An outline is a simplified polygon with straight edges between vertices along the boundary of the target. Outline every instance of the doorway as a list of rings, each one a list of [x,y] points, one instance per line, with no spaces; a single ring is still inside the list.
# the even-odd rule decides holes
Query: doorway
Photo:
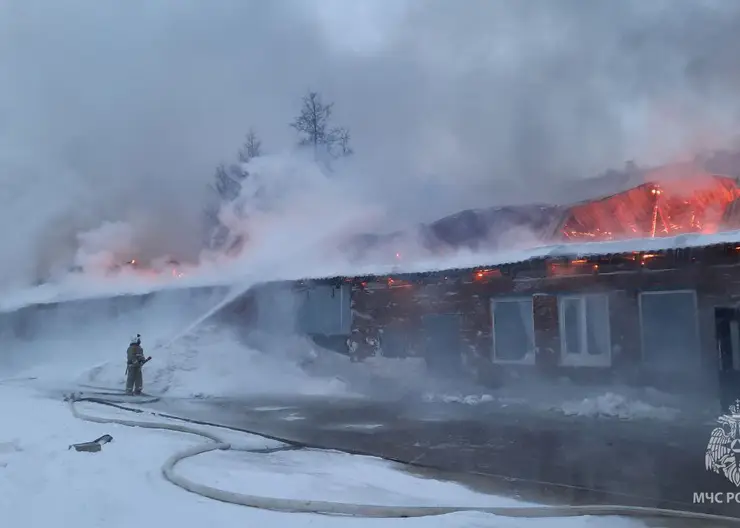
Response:
[[[684,375],[695,372],[701,365],[701,353],[696,292],[689,290],[678,290],[674,291],[648,291],[640,293],[639,304],[643,363],[657,372]]]
[[[456,314],[428,314],[423,316],[422,323],[424,342],[424,354],[429,371],[435,374],[456,375],[462,373],[462,366],[461,347],[462,343],[461,334],[462,325],[460,316]]]
[[[734,404],[736,400],[740,399],[740,309],[732,307],[716,307],[715,312],[716,343],[718,356],[720,399],[723,412],[727,412],[730,405]]]

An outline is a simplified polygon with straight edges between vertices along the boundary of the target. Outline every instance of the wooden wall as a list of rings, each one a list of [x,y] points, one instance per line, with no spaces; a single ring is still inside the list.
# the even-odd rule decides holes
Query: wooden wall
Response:
[[[352,295],[354,318],[350,347],[359,356],[380,353],[390,355],[423,355],[421,321],[424,314],[458,314],[463,320],[462,340],[464,345],[461,352],[470,373],[492,383],[499,383],[509,370],[522,370],[522,367],[506,367],[492,364],[492,331],[491,298],[532,296],[536,347],[538,351],[534,370],[555,376],[568,372],[576,376],[588,371],[591,377],[605,377],[623,382],[654,382],[663,374],[649,372],[641,363],[642,356],[639,311],[639,294],[644,291],[669,290],[693,290],[697,292],[702,373],[695,373],[711,384],[716,380],[717,358],[714,332],[714,307],[740,302],[740,265],[736,256],[730,263],[707,264],[699,259],[689,258],[671,268],[664,268],[658,260],[614,270],[588,262],[578,271],[574,265],[561,274],[552,267],[558,263],[547,263],[520,269],[518,273],[498,274],[484,280],[476,280],[474,275],[446,279],[438,278],[413,282],[379,279],[354,288]],[[611,340],[613,353],[611,369],[559,367],[560,345],[558,314],[558,294],[605,292],[609,294]],[[404,339],[383,339],[386,332],[397,336],[402,333]],[[384,344],[393,342],[393,350],[384,349]]]

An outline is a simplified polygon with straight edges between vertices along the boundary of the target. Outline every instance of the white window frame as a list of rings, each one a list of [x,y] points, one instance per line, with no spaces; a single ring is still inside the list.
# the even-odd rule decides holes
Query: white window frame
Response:
[[[694,359],[697,367],[701,366],[701,336],[699,320],[698,298],[696,290],[688,289],[681,289],[677,290],[651,290],[639,292],[638,300],[640,339],[640,356],[643,363],[650,363],[650,358],[645,353],[645,338],[643,326],[643,300],[644,296],[653,295],[678,294],[690,294],[693,300],[694,312],[694,322],[697,340],[697,344],[698,348],[697,353]]]
[[[517,296],[519,297],[510,297],[492,298],[490,306],[491,308],[491,321],[492,351],[492,362],[497,364],[522,365],[534,366],[536,358],[536,340],[533,297]],[[496,331],[495,310],[496,304],[512,303],[514,302],[519,303],[524,302],[529,303],[531,307],[530,313],[533,333],[532,338],[531,349],[527,351],[523,358],[518,360],[508,359],[498,359],[496,352]]]
[[[607,368],[612,366],[611,324],[610,317],[610,295],[606,292],[596,294],[567,295],[558,297],[558,320],[560,339],[560,354],[562,366],[581,367],[598,367]],[[604,300],[606,307],[606,338],[608,345],[606,352],[602,354],[588,354],[588,320],[586,306],[586,298],[600,298]],[[564,309],[564,304],[575,300],[579,302],[580,344],[582,352],[578,354],[568,353],[566,349],[566,339]]]

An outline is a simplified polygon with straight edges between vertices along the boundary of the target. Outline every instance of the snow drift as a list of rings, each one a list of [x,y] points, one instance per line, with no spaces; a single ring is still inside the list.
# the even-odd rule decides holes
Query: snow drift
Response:
[[[147,392],[176,397],[241,397],[253,395],[289,395],[294,394],[317,395],[346,394],[347,385],[338,378],[325,378],[309,376],[301,367],[301,355],[306,361],[310,349],[303,349],[301,354],[279,353],[275,350],[261,351],[248,347],[240,338],[236,330],[216,324],[205,324],[178,340],[168,347],[151,353],[157,355],[145,368]],[[124,366],[119,358],[98,365],[86,371],[78,379],[79,383],[105,387],[122,388],[124,383]]]

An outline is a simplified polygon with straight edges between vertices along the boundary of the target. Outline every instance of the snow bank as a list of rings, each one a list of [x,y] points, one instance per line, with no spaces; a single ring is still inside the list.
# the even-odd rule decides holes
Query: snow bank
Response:
[[[161,464],[174,452],[194,445],[202,440],[186,434],[83,422],[74,418],[64,402],[41,397],[26,387],[0,385],[0,413],[5,419],[0,433],[0,503],[4,524],[29,528],[49,528],[64,518],[64,524],[81,528],[173,525],[183,528],[209,526],[231,527],[258,526],[267,528],[317,526],[332,528],[364,527],[449,528],[460,526],[519,528],[539,527],[576,528],[598,525],[607,528],[637,528],[645,525],[636,521],[618,518],[526,519],[503,518],[474,512],[415,519],[366,519],[271,512],[242,507],[205,499],[186,492],[165,481],[160,474]],[[313,498],[327,500],[349,500],[379,504],[423,504],[515,505],[515,501],[476,493],[456,484],[413,477],[396,470],[395,466],[377,459],[332,453],[308,451],[267,455],[245,455],[225,452],[205,455],[185,462],[180,469],[187,476],[224,489],[293,498]],[[93,439],[111,433],[114,442],[105,445],[100,453],[81,453],[67,449],[70,444]],[[227,432],[229,442],[257,448],[272,446],[270,441],[250,435]],[[109,416],[116,411],[98,407],[99,414]],[[95,412],[94,406],[87,406],[86,412]]]
[[[251,395],[301,394],[308,395],[330,395],[347,394],[346,384],[335,377],[323,378],[308,375],[288,352],[282,354],[258,351],[248,347],[240,339],[234,330],[216,325],[204,325],[178,340],[165,349],[151,353],[157,356],[144,368],[145,392],[182,397],[235,397]],[[124,365],[120,359],[99,365],[87,371],[79,378],[79,382],[99,386],[122,388],[124,384]]]
[[[655,406],[640,400],[632,399],[620,394],[608,392],[600,396],[588,397],[582,400],[565,402],[558,408],[553,408],[569,416],[600,417],[614,417],[622,419],[646,419],[673,420],[680,414],[678,410],[663,406]]]
[[[535,383],[531,382],[513,383],[485,393],[472,390],[440,390],[426,391],[422,396],[422,402],[431,403],[472,405],[488,404],[502,408],[509,407],[523,413],[557,413],[565,415],[592,418],[642,419],[674,421],[680,416],[691,417],[704,416],[707,410],[702,401],[695,401],[679,395],[668,394],[649,387],[644,388],[615,385],[603,386],[581,386],[562,380],[551,382],[540,380]]]

